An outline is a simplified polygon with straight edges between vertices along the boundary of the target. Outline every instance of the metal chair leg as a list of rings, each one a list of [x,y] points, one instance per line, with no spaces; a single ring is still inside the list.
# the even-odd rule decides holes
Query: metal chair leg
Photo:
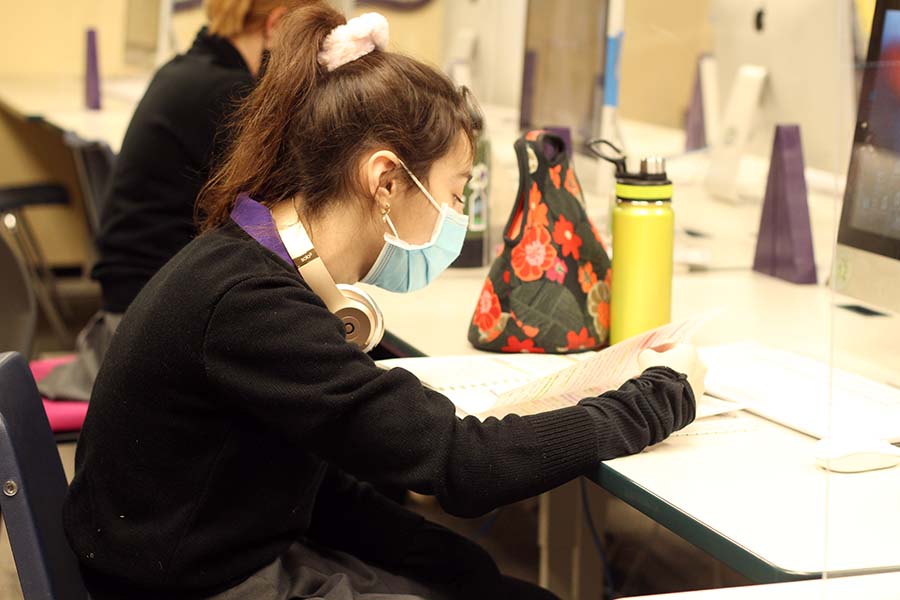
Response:
[[[27,219],[22,211],[17,211],[17,219],[22,231],[23,237],[27,242],[31,248],[36,261],[35,268],[36,271],[45,283],[51,297],[56,304],[60,313],[70,317],[66,308],[59,295],[55,277],[48,266],[32,229]]]
[[[55,283],[55,279],[47,267],[40,250],[27,222],[18,210],[13,213],[7,213],[4,223],[14,238],[29,268],[36,298],[59,342],[68,348],[72,342],[72,337],[66,326],[60,310],[62,304]],[[7,218],[11,215],[12,219]]]

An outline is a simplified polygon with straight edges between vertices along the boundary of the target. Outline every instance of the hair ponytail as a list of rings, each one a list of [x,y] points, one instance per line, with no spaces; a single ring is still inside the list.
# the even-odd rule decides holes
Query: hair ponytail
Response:
[[[279,28],[276,42],[270,56],[266,71],[253,93],[234,114],[231,134],[232,144],[220,168],[214,173],[201,192],[197,210],[203,214],[203,224],[220,224],[226,220],[230,211],[230,204],[222,200],[233,200],[242,191],[258,190],[267,182],[273,181],[283,150],[284,136],[293,112],[301,109],[322,71],[317,59],[319,47],[333,28],[346,21],[341,14],[323,4],[295,11],[285,17]]]
[[[230,149],[201,192],[196,209],[202,231],[225,224],[238,194],[243,192],[268,206],[298,195],[303,198],[305,210],[312,215],[336,199],[359,195],[361,186],[356,169],[363,152],[376,148],[391,148],[419,178],[425,178],[432,163],[448,153],[461,131],[472,141],[473,114],[463,93],[456,89],[446,76],[411,58],[377,49],[329,72],[317,59],[326,37],[346,20],[341,14],[322,2],[290,12],[280,23],[266,72],[242,106],[236,111],[232,127]]]

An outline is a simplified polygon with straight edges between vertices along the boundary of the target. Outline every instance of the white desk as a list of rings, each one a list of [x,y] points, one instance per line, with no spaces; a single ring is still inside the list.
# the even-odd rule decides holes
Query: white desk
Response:
[[[811,454],[812,438],[750,415],[740,413],[745,432],[674,437],[646,452],[606,463],[592,479],[612,493],[755,581],[770,582],[808,577],[823,571],[842,572],[900,569],[900,519],[895,518],[900,501],[900,469],[849,475],[828,474],[815,467]],[[900,319],[893,317],[864,317],[832,306],[833,298],[827,288],[795,285],[749,271],[679,275],[674,279],[673,310],[676,319],[724,307],[726,312],[706,326],[696,338],[698,344],[720,343],[740,339],[755,340],[825,360],[833,338],[836,364],[876,378],[900,378],[900,358],[896,340],[900,338]],[[371,290],[384,311],[389,330],[431,356],[475,352],[466,341],[467,328],[486,270],[452,270],[426,289],[406,296]]]
[[[629,600],[698,600],[842,600],[853,599],[876,600],[896,600],[900,587],[900,573],[882,574],[776,584],[757,586],[751,586],[637,597],[633,597]]]
[[[84,84],[81,78],[62,77],[0,78],[0,102],[6,109],[24,119],[44,121],[60,130],[72,133],[86,140],[96,140],[106,142],[117,154],[134,110],[149,82],[149,75],[126,78],[101,80],[101,97],[102,109],[97,111],[86,109],[84,99]]]

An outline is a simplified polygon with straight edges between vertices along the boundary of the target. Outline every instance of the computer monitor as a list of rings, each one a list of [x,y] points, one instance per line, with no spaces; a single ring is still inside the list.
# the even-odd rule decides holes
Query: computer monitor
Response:
[[[722,179],[717,187],[728,193],[729,183],[736,186],[737,162],[748,153],[768,159],[771,153],[774,130],[777,124],[799,124],[806,166],[841,174],[845,173],[852,139],[855,98],[852,2],[848,0],[712,0],[710,16],[713,33],[713,52],[717,65],[717,87],[723,106],[720,131],[713,134],[710,178]],[[730,152],[729,160],[722,159]]]
[[[857,121],[839,229],[834,270],[835,290],[895,312],[900,312],[900,0],[879,0],[877,4],[861,91]]]

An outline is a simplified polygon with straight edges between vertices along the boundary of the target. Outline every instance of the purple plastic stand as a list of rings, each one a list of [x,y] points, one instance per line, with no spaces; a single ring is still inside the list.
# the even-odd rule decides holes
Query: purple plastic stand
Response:
[[[97,46],[97,31],[93,28],[88,28],[86,39],[86,59],[85,82],[85,101],[88,109],[97,110],[101,108]]]
[[[705,127],[700,69],[700,62],[705,56],[701,56],[698,60],[691,99],[688,107],[685,128],[686,137],[685,142],[685,150],[688,151],[698,150],[706,147],[707,143]]]
[[[802,149],[799,125],[778,125],[776,129],[764,203],[762,212],[753,270],[799,284],[815,284],[817,279],[809,215]]]

